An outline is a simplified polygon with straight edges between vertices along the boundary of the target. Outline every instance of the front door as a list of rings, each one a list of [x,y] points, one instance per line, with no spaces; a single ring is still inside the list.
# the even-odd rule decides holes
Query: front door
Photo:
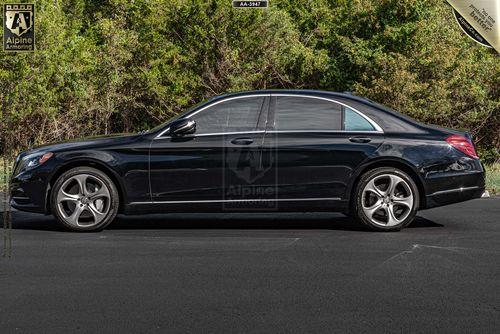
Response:
[[[254,181],[253,175],[258,169],[261,162],[260,155],[264,133],[264,121],[267,116],[267,109],[268,99],[265,95],[232,97],[214,102],[200,108],[184,117],[196,120],[196,130],[194,134],[181,137],[171,137],[168,133],[152,141],[150,152],[150,183],[153,202],[178,203],[224,203],[229,200],[237,200],[245,196],[248,190],[242,190]]]

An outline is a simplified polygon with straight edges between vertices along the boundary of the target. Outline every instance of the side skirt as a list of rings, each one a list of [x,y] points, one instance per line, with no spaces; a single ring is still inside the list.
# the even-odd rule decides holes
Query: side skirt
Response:
[[[223,212],[227,213],[236,212],[330,212],[340,212],[345,210],[348,205],[348,201],[337,198],[306,198],[302,199],[257,199],[235,200],[212,200],[190,201],[173,201],[151,202],[134,202],[124,206],[124,213],[129,214],[152,213],[189,212]]]

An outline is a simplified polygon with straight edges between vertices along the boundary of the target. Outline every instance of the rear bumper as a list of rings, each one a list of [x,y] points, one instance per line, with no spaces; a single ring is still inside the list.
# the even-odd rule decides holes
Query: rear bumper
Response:
[[[429,175],[425,182],[426,194],[426,199],[425,208],[430,208],[455,203],[461,202],[481,197],[485,189],[485,173],[478,159],[473,169],[462,171],[448,171]]]
[[[430,208],[435,207],[461,202],[481,197],[484,192],[485,188],[480,186],[474,186],[470,187],[465,187],[453,189],[438,191],[430,195],[426,196],[426,208]]]

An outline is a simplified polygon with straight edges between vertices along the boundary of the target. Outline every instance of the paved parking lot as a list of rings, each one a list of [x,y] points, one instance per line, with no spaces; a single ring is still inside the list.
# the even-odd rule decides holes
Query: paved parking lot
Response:
[[[0,333],[45,332],[198,332],[224,333],[231,332],[395,332],[500,332],[500,198],[473,201],[421,212],[413,225],[398,233],[374,233],[361,230],[341,214],[163,215],[120,218],[105,232],[84,234],[61,232],[52,217],[13,212],[13,221],[11,257],[0,258]]]

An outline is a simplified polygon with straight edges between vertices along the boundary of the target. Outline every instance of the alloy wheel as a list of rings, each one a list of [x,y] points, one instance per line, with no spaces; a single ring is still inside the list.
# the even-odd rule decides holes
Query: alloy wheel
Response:
[[[362,209],[367,218],[377,225],[387,227],[395,226],[401,224],[410,214],[413,208],[414,202],[414,195],[408,182],[396,175],[392,174],[383,174],[375,177],[368,182],[363,189],[362,198]]]
[[[56,198],[58,211],[67,224],[77,227],[91,227],[99,224],[106,218],[111,206],[111,198],[110,191],[104,182],[96,176],[88,174],[76,174],[65,181],[59,189]]]

